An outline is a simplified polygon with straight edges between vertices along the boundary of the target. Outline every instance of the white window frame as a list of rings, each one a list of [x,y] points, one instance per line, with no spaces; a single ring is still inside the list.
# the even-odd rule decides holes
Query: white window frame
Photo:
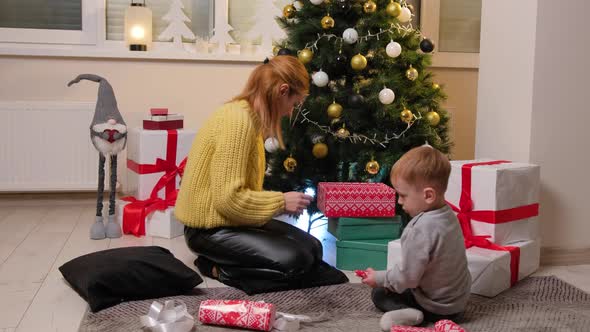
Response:
[[[81,8],[82,20],[82,30],[75,30],[37,29],[15,28],[0,28],[0,43],[14,43],[37,44],[59,44],[82,45],[95,45],[97,42],[97,25],[98,21],[97,8],[100,1],[94,0],[82,0]]]
[[[440,1],[425,0],[421,0],[420,15],[420,27],[422,34],[432,40],[435,45],[439,45],[440,11]],[[435,50],[432,57],[432,65],[435,67],[458,68],[479,68],[479,53],[445,52]]]
[[[116,41],[106,40],[106,9],[105,0],[83,0],[83,26],[82,31],[63,31],[36,29],[18,29],[0,28],[0,55],[45,56],[73,57],[108,58],[139,59],[184,60],[226,61],[249,62],[260,62],[260,55],[236,54],[193,54],[180,50],[174,50],[169,47],[170,43],[162,42],[152,42],[152,49],[148,52],[135,52],[127,50],[124,41]],[[440,1],[421,0],[420,27],[422,34],[429,37],[435,44],[439,45],[440,5]],[[436,52],[436,48],[432,60],[434,67],[461,68],[479,68],[479,53]]]

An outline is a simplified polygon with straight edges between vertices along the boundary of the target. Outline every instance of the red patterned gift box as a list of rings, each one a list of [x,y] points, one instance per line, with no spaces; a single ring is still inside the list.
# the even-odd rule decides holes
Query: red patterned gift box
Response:
[[[394,325],[393,327],[392,325],[390,332],[436,332],[436,330],[431,328],[418,327],[412,326],[408,326]]]
[[[466,332],[466,330],[464,329],[459,325],[450,320],[441,320],[435,323],[435,328],[436,332]]]
[[[320,182],[318,185],[318,207],[326,217],[391,217],[395,215],[395,192],[393,188],[381,183],[355,183],[333,182]]]
[[[244,300],[206,300],[201,302],[198,314],[200,322],[204,324],[218,325],[232,327],[237,327],[255,330],[268,331],[272,329],[276,313],[275,305],[269,303]]]

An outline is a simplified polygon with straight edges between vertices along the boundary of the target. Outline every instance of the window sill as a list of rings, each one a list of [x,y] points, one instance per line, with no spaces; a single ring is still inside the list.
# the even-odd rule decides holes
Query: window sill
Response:
[[[194,51],[195,44],[184,43],[184,47],[191,50],[183,50],[175,48],[173,43],[159,42],[154,42],[151,50],[145,52],[137,51],[129,51],[126,47],[124,41],[106,41],[101,45],[73,45],[37,44],[15,43],[0,43],[0,56],[21,56],[44,57],[64,57],[87,58],[120,59],[149,60],[191,61],[242,62],[251,63],[262,62],[268,54],[250,52],[247,54],[239,54],[240,45],[230,45],[227,53],[198,53]]]

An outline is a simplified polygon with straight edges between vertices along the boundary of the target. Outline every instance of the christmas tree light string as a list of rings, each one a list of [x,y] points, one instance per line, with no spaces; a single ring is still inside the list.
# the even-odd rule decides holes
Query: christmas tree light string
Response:
[[[361,143],[366,145],[368,141],[372,145],[378,144],[385,148],[390,141],[401,138],[413,125],[416,120],[422,119],[422,114],[418,111],[418,115],[414,114],[413,115],[414,120],[407,123],[407,127],[401,132],[398,134],[392,134],[391,138],[387,132],[383,140],[377,139],[376,134],[371,138],[367,136],[362,134],[358,134],[354,133],[346,137],[341,137],[338,133],[331,130],[328,126],[319,124],[319,123],[308,118],[307,115],[311,112],[304,109],[300,108],[295,111],[297,112],[295,118],[291,121],[293,126],[301,114],[302,118],[299,123],[302,124],[308,122],[312,124],[325,133],[341,139],[347,139],[353,144]]]

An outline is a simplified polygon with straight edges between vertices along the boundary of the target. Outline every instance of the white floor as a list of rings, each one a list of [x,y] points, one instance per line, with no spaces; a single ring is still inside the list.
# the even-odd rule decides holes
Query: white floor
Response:
[[[170,249],[176,257],[193,269],[194,256],[185,245],[183,236],[171,240],[158,238],[125,236],[119,239],[94,241],[88,238],[89,227],[94,220],[94,201],[89,199],[4,199],[0,198],[0,332],[27,331],[77,331],[80,321],[87,309],[87,305],[63,280],[58,270],[59,266],[71,259],[87,253],[110,248],[129,246],[157,245]],[[555,275],[587,292],[590,292],[590,265],[557,267],[542,267],[536,275]],[[318,221],[311,232],[323,241],[326,247],[333,246],[333,237],[326,232],[325,222]],[[205,282],[198,287],[212,287],[223,286],[219,282],[204,277]],[[326,250],[326,261],[333,264],[335,260],[333,250]],[[350,272],[346,272],[352,282],[359,282],[357,278]]]

